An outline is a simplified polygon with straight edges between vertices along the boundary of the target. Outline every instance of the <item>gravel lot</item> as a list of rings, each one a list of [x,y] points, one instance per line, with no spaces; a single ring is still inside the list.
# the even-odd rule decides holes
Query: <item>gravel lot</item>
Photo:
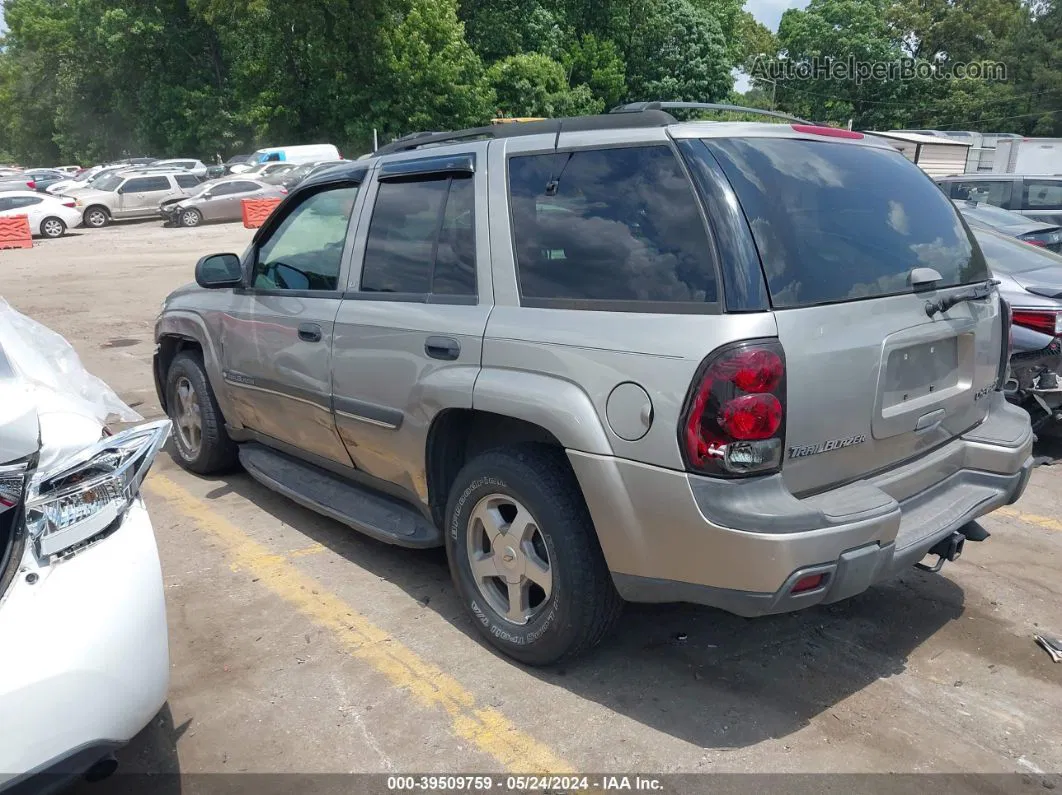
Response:
[[[502,772],[546,768],[594,773],[812,772],[1015,773],[997,786],[1032,792],[1054,785],[1062,768],[1062,670],[1031,639],[1039,628],[1062,635],[1062,474],[1056,465],[1038,468],[1024,500],[982,522],[993,536],[936,576],[913,570],[895,582],[836,606],[752,621],[693,606],[630,607],[617,635],[598,652],[558,671],[522,669],[481,646],[452,594],[443,556],[413,552],[378,544],[275,495],[241,474],[220,480],[192,477],[162,454],[149,481],[147,495],[161,549],[169,607],[173,683],[168,708],[120,757],[125,771],[204,772]],[[37,242],[32,250],[0,252],[0,294],[15,307],[68,337],[88,366],[148,419],[160,415],[150,369],[154,318],[166,293],[189,280],[199,255],[244,249],[252,233],[235,224],[168,230],[153,222],[79,231],[62,240]],[[987,791],[985,782],[967,778],[969,791]],[[114,780],[84,791],[101,794]]]

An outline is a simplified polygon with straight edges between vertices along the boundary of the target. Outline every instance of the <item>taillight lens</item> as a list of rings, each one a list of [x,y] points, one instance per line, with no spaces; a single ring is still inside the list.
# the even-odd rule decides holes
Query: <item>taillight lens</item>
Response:
[[[1046,247],[1047,243],[1045,241],[1036,239],[1024,239],[1024,242],[1034,246],[1041,247]]]
[[[29,189],[34,190],[36,189],[36,182],[33,180],[27,180],[26,184]]]
[[[775,470],[780,466],[785,419],[785,363],[783,350],[778,340],[752,340],[725,346],[714,353],[701,365],[687,398],[680,428],[680,442],[688,469],[699,473],[721,476],[738,476]]]
[[[73,208],[77,207],[77,203],[73,200],[63,201],[62,203],[64,207]]]
[[[1047,310],[1014,309],[1012,313],[1012,322],[1016,325],[1053,336],[1062,335],[1062,312]]]

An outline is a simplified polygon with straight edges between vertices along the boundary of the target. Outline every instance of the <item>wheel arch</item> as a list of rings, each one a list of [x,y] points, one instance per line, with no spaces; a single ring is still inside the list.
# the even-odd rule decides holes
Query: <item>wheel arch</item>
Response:
[[[202,317],[192,312],[175,311],[164,313],[157,322],[155,333],[157,348],[155,359],[155,373],[158,396],[163,409],[167,413],[165,386],[170,365],[179,353],[190,350],[198,351],[202,359],[208,381],[214,393],[226,424],[238,427],[235,409],[226,390],[219,352]]]

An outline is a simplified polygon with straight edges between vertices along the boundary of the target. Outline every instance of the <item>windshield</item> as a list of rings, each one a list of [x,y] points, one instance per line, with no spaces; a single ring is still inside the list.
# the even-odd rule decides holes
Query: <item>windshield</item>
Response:
[[[107,174],[91,183],[94,189],[113,192],[123,181],[123,177],[116,174]]]
[[[706,140],[740,199],[760,255],[774,308],[791,308],[880,297],[912,291],[907,278],[913,268],[933,268],[943,276],[939,288],[987,280],[987,268],[953,204],[923,171],[897,152],[868,146],[787,138],[748,138]]]
[[[984,255],[987,264],[991,271],[1009,275],[1050,267],[1062,268],[1062,257],[1045,249],[981,227],[974,227],[973,232]]]

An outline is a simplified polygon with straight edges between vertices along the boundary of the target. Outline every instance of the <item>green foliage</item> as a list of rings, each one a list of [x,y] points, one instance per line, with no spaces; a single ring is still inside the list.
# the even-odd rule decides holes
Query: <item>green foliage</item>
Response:
[[[4,0],[7,33],[0,45],[0,154],[23,163],[95,162],[125,155],[188,155],[211,160],[266,145],[330,141],[352,156],[367,151],[375,127],[383,141],[397,134],[485,123],[493,114],[551,116],[595,112],[625,101],[653,99],[715,101],[731,98],[746,104],[776,107],[824,122],[874,129],[927,126],[1062,136],[1062,0],[812,0],[804,10],[787,10],[776,35],[756,21],[741,0],[153,0]],[[733,96],[731,72],[737,66],[749,70],[761,54],[798,63],[827,58],[877,62],[909,58],[943,71],[960,62],[1001,61],[1007,66],[1005,79],[962,80],[930,78],[876,80],[758,79],[744,97]]]
[[[589,85],[581,84],[573,88],[569,87],[563,65],[543,54],[529,53],[511,56],[496,63],[487,71],[487,81],[496,93],[498,110],[506,116],[526,117],[531,116],[555,117],[601,112],[604,103],[594,97]]]

